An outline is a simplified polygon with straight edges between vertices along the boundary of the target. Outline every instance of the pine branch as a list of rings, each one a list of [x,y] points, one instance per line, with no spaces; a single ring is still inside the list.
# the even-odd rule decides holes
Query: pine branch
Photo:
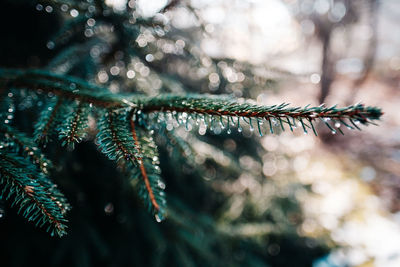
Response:
[[[4,83],[8,83],[10,87],[38,91],[42,91],[46,93],[51,93],[63,99],[76,100],[104,108],[119,108],[127,105],[122,102],[123,95],[113,94],[105,88],[99,87],[89,83],[81,79],[66,75],[57,74],[41,70],[28,70],[28,71],[8,69],[0,69],[0,82]]]
[[[30,159],[32,164],[37,166],[37,168],[32,167],[32,169],[39,173],[39,170],[36,169],[39,168],[41,173],[36,176],[36,182],[40,184],[46,190],[51,194],[51,198],[58,206],[64,215],[70,208],[70,205],[68,204],[66,199],[62,193],[58,190],[56,185],[46,176],[49,172],[52,167],[51,161],[47,159],[35,142],[30,138],[23,133],[20,132],[8,125],[4,124],[0,126],[0,140],[3,144],[4,153],[16,153],[21,156],[23,156],[26,160]]]
[[[335,107],[328,108],[323,106],[308,108],[309,107],[301,108],[287,108],[289,104],[285,104],[269,106],[261,106],[244,103],[240,104],[230,99],[221,99],[220,97],[199,95],[189,96],[166,95],[152,98],[147,98],[141,101],[139,100],[138,105],[141,106],[144,112],[165,111],[169,111],[204,114],[222,116],[243,117],[250,118],[281,117],[304,118],[302,119],[313,118],[328,118],[351,117],[356,117],[359,119],[367,119],[376,120],[381,115],[379,109],[368,107],[366,108],[360,104],[339,109]]]
[[[155,144],[152,139],[141,132],[137,133],[133,119],[130,123],[131,130],[128,125],[130,114],[129,110],[120,109],[118,110],[107,110],[98,123],[99,131],[97,138],[97,142],[102,152],[108,156],[112,160],[116,160],[120,165],[125,165],[125,169],[129,170],[131,177],[138,180],[139,186],[139,193],[151,211],[152,209],[160,221],[163,217],[165,202],[163,194],[160,189],[164,187],[160,177],[160,171],[158,165],[158,157]]]
[[[90,106],[85,103],[80,103],[78,104],[74,103],[74,106],[66,116],[66,117],[61,124],[58,130],[59,132],[59,137],[62,141],[62,145],[73,149],[76,143],[78,143],[84,138],[86,129],[88,126],[88,118],[90,111]]]
[[[55,103],[49,103],[42,112],[35,126],[35,133],[34,131],[35,140],[40,143],[46,143],[50,140],[51,136],[55,133],[57,128],[56,126],[62,113],[60,110],[62,110],[62,106],[64,99],[60,98],[56,99]]]
[[[140,128],[138,128],[138,135],[135,126],[134,116],[130,121],[132,136],[138,149],[139,154],[142,154],[137,159],[140,171],[140,175],[143,181],[140,185],[140,194],[144,199],[145,203],[148,203],[149,209],[154,211],[157,221],[161,221],[164,217],[165,207],[166,203],[163,190],[165,189],[165,183],[161,180],[157,147],[153,140],[150,136],[146,136],[146,133]],[[136,168],[133,172],[133,177],[138,177],[139,173]]]
[[[321,106],[315,107],[288,107],[289,104],[284,104],[269,106],[261,106],[248,103],[239,103],[231,98],[225,98],[207,95],[184,95],[186,96],[167,94],[154,97],[148,97],[136,94],[113,94],[102,88],[91,85],[82,80],[64,75],[57,75],[42,71],[1,70],[0,75],[0,80],[11,82],[14,87],[21,88],[39,88],[47,92],[51,92],[61,98],[73,99],[88,103],[104,108],[110,108],[115,109],[125,107],[136,108],[144,113],[159,112],[169,112],[183,114],[191,114],[205,121],[207,115],[210,120],[220,120],[222,128],[227,128],[227,133],[231,133],[230,126],[236,126],[241,132],[240,119],[249,125],[251,130],[256,127],[262,136],[262,123],[267,122],[272,134],[275,126],[279,126],[283,131],[286,125],[292,130],[299,125],[306,134],[310,129],[316,134],[314,123],[319,119],[334,133],[344,133],[340,128],[342,124],[349,129],[359,129],[358,124],[368,125],[379,119],[383,113],[376,107],[370,107],[358,104],[342,108]],[[75,85],[70,89],[72,82]]]
[[[125,162],[134,162],[134,159],[139,157],[139,153],[134,140],[128,128],[127,123],[128,122],[126,110],[106,110],[100,120],[98,124],[99,132],[97,136],[97,142],[102,152],[108,156],[112,160],[114,160],[123,164]]]
[[[12,127],[6,124],[0,124],[0,133],[4,139],[8,143],[7,147],[14,152],[19,153],[23,155],[27,158],[31,159],[32,163],[38,165],[42,172],[46,174],[48,173],[48,170],[52,168],[52,164],[44,155],[33,140],[24,134],[18,131]]]
[[[63,210],[62,204],[58,200],[59,195],[54,195],[55,187],[42,173],[37,171],[34,166],[30,162],[14,153],[2,151],[0,153],[0,171],[1,175],[0,180],[0,185],[2,186],[1,197],[7,200],[13,198],[12,206],[19,205],[18,213],[23,212],[23,216],[29,220],[36,222],[36,225],[42,227],[47,224],[47,231],[54,235],[63,236],[66,232],[66,220],[64,216],[66,210]]]
[[[373,120],[379,120],[380,116],[383,114],[379,108],[373,107],[366,107],[362,104],[358,104],[342,108],[320,106],[316,107],[307,107],[302,108],[298,107],[292,108],[285,104],[269,106],[261,106],[245,102],[239,103],[231,98],[222,98],[221,96],[197,95],[191,95],[183,96],[166,94],[154,97],[131,99],[126,103],[132,103],[131,106],[137,106],[144,114],[153,113],[157,115],[148,115],[149,118],[156,118],[157,122],[164,119],[175,120],[179,125],[183,125],[188,129],[194,128],[191,126],[196,124],[212,131],[218,128],[215,132],[220,133],[224,128],[229,135],[231,132],[231,127],[236,127],[240,133],[243,129],[243,124],[247,124],[252,132],[257,129],[260,135],[263,135],[263,123],[267,122],[270,133],[274,133],[279,127],[283,132],[288,125],[291,131],[300,126],[306,134],[310,129],[316,136],[317,134],[314,123],[321,121],[330,129],[333,134],[339,133],[344,134],[341,128],[342,125],[350,130],[357,129],[361,130],[356,124],[361,124],[365,125],[374,124]],[[153,119],[149,124],[155,123]]]
[[[198,126],[200,132],[204,134],[206,129],[219,133],[225,130],[229,134],[234,126],[240,133],[243,129],[243,125],[248,125],[251,131],[257,130],[261,136],[265,127],[269,127],[269,131],[273,133],[278,129],[284,131],[287,126],[292,132],[298,125],[306,134],[310,131],[317,135],[314,123],[321,121],[334,133],[339,132],[343,134],[342,125],[350,129],[360,129],[359,124],[369,125],[382,116],[381,109],[374,107],[366,107],[360,104],[342,108],[321,106],[315,107],[290,107],[286,104],[262,106],[224,96],[198,95],[182,95],[166,94],[152,97],[136,94],[118,94],[109,92],[106,88],[99,87],[77,78],[39,70],[11,70],[0,69],[0,83],[4,83],[13,88],[34,90],[56,95],[45,107],[36,125],[35,134],[36,140],[46,142],[52,134],[58,131],[64,145],[72,146],[83,138],[91,106],[96,106],[102,114],[98,120],[98,128],[97,143],[103,153],[123,167],[139,185],[139,193],[158,221],[162,219],[165,209],[164,184],[160,177],[157,148],[149,133],[149,129],[159,129],[164,126],[168,131],[179,125],[185,126],[188,131]],[[71,108],[65,115],[66,108]]]

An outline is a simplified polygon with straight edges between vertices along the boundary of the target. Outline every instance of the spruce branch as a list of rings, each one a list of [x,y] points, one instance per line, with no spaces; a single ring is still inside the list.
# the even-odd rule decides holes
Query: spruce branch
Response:
[[[146,133],[142,129],[138,129],[138,135],[135,127],[135,123],[133,115],[130,121],[130,125],[133,139],[140,155],[137,159],[138,165],[139,163],[140,174],[143,181],[140,185],[140,194],[148,205],[149,209],[154,211],[157,220],[159,221],[164,218],[165,206],[166,201],[163,192],[165,185],[161,179],[160,174],[159,161],[158,156],[157,147],[153,140],[150,136],[146,136]],[[133,177],[140,176],[136,169],[133,173]]]
[[[7,142],[7,148],[13,152],[22,154],[25,158],[30,158],[33,164],[37,164],[43,173],[47,174],[49,170],[52,166],[51,162],[46,158],[36,143],[30,138],[23,133],[18,131],[9,125],[5,124],[0,124],[0,132],[1,136],[0,140],[3,139],[3,142]]]
[[[90,106],[86,103],[77,103],[79,104],[74,103],[73,107],[68,113],[58,129],[59,133],[59,139],[62,140],[62,145],[73,149],[76,143],[78,143],[84,138],[86,129],[88,126],[88,118],[90,111]]]
[[[35,128],[35,139],[39,142],[47,142],[52,134],[58,132],[63,144],[72,147],[83,138],[88,122],[88,116],[93,105],[100,114],[97,119],[98,125],[97,143],[102,152],[122,166],[139,188],[139,194],[158,221],[163,219],[166,205],[164,191],[165,185],[161,179],[157,147],[151,136],[152,129],[163,129],[170,130],[178,125],[185,126],[188,131],[197,126],[204,134],[206,129],[220,133],[225,129],[227,134],[231,133],[231,128],[235,127],[240,133],[243,129],[243,125],[248,125],[250,131],[258,130],[260,135],[264,134],[264,128],[269,128],[270,133],[288,128],[292,131],[299,126],[305,133],[312,132],[317,135],[314,124],[319,121],[326,125],[333,133],[342,132],[341,125],[350,129],[360,129],[359,125],[371,125],[382,116],[380,108],[358,104],[342,108],[321,106],[315,107],[290,107],[287,103],[269,106],[256,105],[251,102],[226,96],[164,94],[156,96],[148,96],[132,93],[128,94],[112,93],[105,88],[91,84],[81,79],[66,75],[55,74],[44,70],[22,70],[0,69],[0,83],[14,89],[27,89],[33,92],[43,92],[55,96],[47,101]],[[46,180],[38,179],[37,183],[44,188],[54,197],[63,198],[51,189],[50,184]],[[28,146],[36,147],[33,141]],[[64,205],[65,201],[55,201]]]
[[[59,97],[54,103],[49,103],[42,112],[35,126],[35,133],[34,131],[35,140],[39,143],[47,143],[51,137],[56,131],[59,118],[63,113],[59,111],[63,108],[62,107],[64,99]]]
[[[117,110],[106,110],[99,122],[99,132],[97,136],[97,142],[102,152],[108,156],[112,160],[117,161],[120,165],[124,165],[126,170],[128,170],[130,177],[136,180],[139,185],[139,193],[149,208],[157,215],[157,219],[162,220],[164,211],[163,206],[165,202],[163,193],[160,190],[163,186],[160,176],[160,171],[158,165],[158,156],[155,145],[152,139],[141,132],[140,128],[136,129],[133,119],[128,120],[132,116],[130,109],[119,109]]]
[[[240,103],[235,99],[218,96],[202,95],[179,95],[167,94],[151,97],[135,94],[113,94],[104,88],[95,86],[77,78],[64,75],[58,75],[44,71],[30,70],[26,71],[14,70],[0,70],[0,81],[11,83],[13,87],[19,88],[38,89],[53,93],[60,98],[76,100],[95,105],[101,108],[117,109],[127,107],[135,108],[145,113],[160,112],[184,113],[194,115],[197,119],[200,114],[204,121],[206,116],[211,120],[207,125],[217,117],[229,134],[231,126],[236,126],[240,132],[240,119],[249,125],[251,130],[257,127],[260,135],[262,135],[261,125],[266,121],[269,126],[270,132],[274,133],[274,126],[279,126],[283,131],[286,125],[292,130],[299,125],[306,134],[310,129],[315,134],[317,134],[313,123],[320,120],[334,133],[338,132],[343,133],[340,127],[343,125],[349,129],[360,129],[357,124],[371,125],[383,115],[379,108],[366,106],[359,104],[341,108],[320,106],[316,107],[290,107],[287,103],[269,106],[262,106],[244,102]]]
[[[0,171],[1,175],[0,180],[0,184],[2,188],[1,197],[7,200],[13,198],[12,206],[19,205],[18,213],[22,213],[24,217],[31,221],[36,222],[36,225],[42,227],[47,224],[46,230],[53,235],[63,236],[66,232],[66,220],[64,216],[66,211],[65,207],[59,197],[62,193],[58,193],[56,186],[47,179],[42,172],[38,172],[33,164],[25,159],[12,152],[0,151]],[[57,194],[53,194],[56,190]]]
[[[129,130],[127,123],[127,112],[124,110],[106,110],[103,115],[99,121],[98,126],[99,131],[97,135],[97,143],[104,154],[105,154],[111,159],[123,164],[123,163],[128,162],[135,163],[135,159],[139,157],[139,152],[135,144],[135,142]]]
[[[307,133],[307,128],[311,129],[316,133],[313,123],[314,120],[321,119],[333,132],[337,132],[328,121],[332,121],[337,129],[340,129],[340,122],[350,129],[354,128],[344,121],[346,119],[355,126],[358,122],[365,125],[372,124],[374,120],[378,120],[382,114],[381,110],[376,107],[366,107],[362,104],[358,104],[342,108],[320,106],[316,107],[291,107],[286,103],[270,106],[263,106],[247,103],[237,103],[237,101],[230,99],[221,99],[221,97],[198,95],[187,96],[167,95],[162,95],[157,97],[143,99],[139,99],[136,104],[145,112],[163,112],[167,111],[177,113],[202,114],[204,119],[204,115],[223,117],[237,118],[237,127],[240,128],[240,118],[244,119],[244,122],[250,125],[250,128],[254,128],[251,119],[255,119],[259,129],[260,123],[259,119],[268,121],[270,129],[273,134],[273,124],[278,125],[284,130],[284,123],[288,124],[292,130],[296,124],[296,120],[302,127],[305,133]],[[235,124],[235,120],[227,119],[227,124]]]
[[[18,131],[9,125],[4,124],[0,126],[0,140],[4,153],[11,153],[12,156],[15,153],[29,161],[30,160],[32,169],[41,174],[36,176],[36,181],[51,194],[51,199],[58,205],[64,215],[70,208],[70,206],[62,193],[58,190],[56,185],[47,177],[49,171],[52,167],[51,161],[47,159],[33,139]]]

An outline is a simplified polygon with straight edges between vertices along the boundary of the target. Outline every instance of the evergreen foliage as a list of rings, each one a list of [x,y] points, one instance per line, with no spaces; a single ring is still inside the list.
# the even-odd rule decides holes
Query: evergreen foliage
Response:
[[[248,125],[251,132],[256,128],[261,137],[265,132],[263,122],[267,124],[271,134],[278,130],[285,131],[285,125],[289,127],[291,131],[299,125],[306,134],[310,129],[317,136],[314,124],[317,119],[322,121],[334,134],[338,131],[343,134],[341,128],[342,124],[349,129],[360,129],[357,124],[369,125],[380,118],[381,112],[379,108],[373,107],[366,107],[360,104],[343,108],[332,107],[328,108],[323,105],[318,107],[292,108],[285,104],[270,106],[260,106],[244,102],[240,103],[235,99],[218,96],[204,95],[183,95],[165,94],[153,97],[149,97],[138,94],[118,94],[109,92],[106,88],[98,88],[77,78],[64,75],[58,75],[44,71],[30,70],[26,71],[5,69],[0,72],[0,80],[8,84],[13,88],[40,89],[54,96],[47,100],[35,126],[34,138],[37,143],[47,143],[52,135],[58,134],[58,138],[63,140],[62,145],[69,145],[72,149],[75,143],[81,141],[85,132],[88,116],[93,105],[97,107],[99,115],[97,141],[101,150],[110,159],[118,162],[131,172],[130,177],[140,179],[139,186],[139,192],[149,209],[155,213],[157,220],[163,219],[166,201],[162,191],[164,184],[161,180],[157,152],[157,147],[152,138],[147,132],[165,127],[174,122],[178,125],[184,125],[187,130],[192,129],[197,123],[213,132],[218,127],[219,132],[226,127],[226,132],[230,134],[234,126],[238,132],[242,131],[244,125]],[[136,132],[135,128],[136,122],[140,127]]]
[[[70,155],[77,155],[78,144],[85,140],[95,141],[100,151],[117,166],[126,181],[116,180],[122,195],[116,198],[121,202],[128,199],[125,186],[131,184],[157,222],[167,218],[165,226],[174,236],[163,235],[147,218],[137,224],[148,226],[147,247],[158,247],[166,258],[169,254],[178,255],[175,264],[189,266],[197,260],[222,264],[228,258],[231,266],[241,261],[257,267],[264,260],[260,249],[254,244],[249,245],[255,252],[253,257],[247,256],[237,261],[228,257],[232,251],[241,250],[241,242],[214,229],[210,220],[196,213],[196,201],[205,202],[207,190],[204,181],[195,181],[199,177],[204,177],[203,167],[195,163],[192,141],[210,143],[216,142],[208,137],[197,138],[194,131],[225,136],[235,130],[242,132],[244,127],[261,135],[299,128],[305,133],[312,132],[317,135],[316,124],[321,123],[327,126],[333,134],[339,132],[343,134],[343,128],[360,129],[361,125],[371,125],[383,115],[380,109],[359,104],[343,108],[319,106],[315,107],[291,107],[286,103],[269,106],[258,105],[251,101],[223,95],[198,94],[191,82],[165,71],[166,62],[153,62],[146,60],[146,55],[158,48],[152,44],[145,48],[131,44],[146,30],[156,33],[164,28],[161,22],[131,15],[134,10],[129,1],[126,8],[132,12],[117,12],[101,1],[43,1],[41,8],[48,3],[55,9],[74,11],[72,18],[64,18],[64,26],[47,43],[49,48],[56,49],[56,54],[44,68],[0,68],[1,105],[0,147],[1,197],[11,204],[26,218],[54,235],[62,236],[67,233],[69,203],[49,177],[58,173],[40,148],[66,146]],[[137,84],[124,84],[119,92],[94,83],[100,66],[105,66],[114,59],[118,51],[123,51],[121,58],[128,64],[134,56],[152,72],[157,73],[164,81],[161,93],[155,94],[136,89]],[[117,39],[101,58],[83,56],[89,48],[98,47],[110,41],[100,34],[115,34]],[[182,54],[168,56],[199,60],[197,55],[187,48]],[[125,211],[130,215],[122,220],[135,220],[135,216],[142,216],[140,211]],[[217,170],[225,168],[210,156],[206,164],[217,166]],[[180,165],[188,172],[194,181],[184,181],[189,176],[174,167]],[[187,141],[176,132],[183,128],[189,132]],[[230,248],[223,249],[225,240],[230,240],[235,244]],[[164,177],[177,176],[170,184],[163,182]],[[187,194],[187,200],[182,200],[182,191],[197,189]],[[81,43],[82,32],[86,32],[89,40]],[[164,193],[166,185],[171,188],[171,198]],[[162,164],[161,156],[168,158],[169,165]],[[212,239],[198,238],[199,231]],[[227,173],[240,172],[234,166]],[[161,40],[168,41],[164,34],[159,36]],[[180,92],[174,87],[185,88],[185,92]],[[112,210],[112,206],[106,206],[105,212]],[[168,247],[175,239],[176,247]],[[57,164],[62,165],[62,161],[56,159]],[[217,255],[225,255],[220,260]]]
[[[12,206],[18,205],[18,213],[22,213],[29,221],[33,221],[40,226],[45,226],[52,236],[56,234],[60,237],[66,233],[66,220],[65,215],[69,208],[63,195],[57,188],[57,187],[46,175],[50,166],[49,161],[45,159],[35,143],[27,137],[6,125],[1,125],[2,138],[1,163],[1,178],[0,182],[2,186],[1,197],[7,200],[12,200]]]

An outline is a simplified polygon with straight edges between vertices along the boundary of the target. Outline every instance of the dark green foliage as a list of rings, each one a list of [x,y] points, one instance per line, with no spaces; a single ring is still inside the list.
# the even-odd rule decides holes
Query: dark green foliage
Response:
[[[0,170],[2,175],[1,183],[3,186],[2,196],[6,199],[14,199],[12,205],[19,205],[19,213],[23,211],[23,216],[41,226],[47,225],[47,231],[50,231],[52,235],[56,234],[62,237],[66,232],[66,224],[65,214],[70,208],[63,194],[58,190],[56,185],[46,176],[52,166],[50,161],[46,159],[44,155],[33,140],[9,126],[5,124],[0,126],[1,166]]]
[[[151,137],[146,134],[140,127],[134,127],[134,117],[129,124],[132,113],[125,109],[119,109],[114,111],[108,110],[105,111],[98,123],[99,132],[97,136],[97,143],[102,151],[107,157],[120,163],[127,170],[128,174],[131,179],[137,179],[133,182],[139,187],[139,194],[143,199],[149,210],[153,212],[156,216],[157,220],[161,220],[164,216],[166,199],[162,190],[165,186],[160,177],[160,169],[159,167],[157,147]]]
[[[224,98],[207,95],[189,95],[183,96],[168,94],[152,97],[135,94],[111,94],[104,88],[100,88],[74,77],[59,75],[43,71],[0,70],[0,80],[6,81],[16,87],[39,89],[57,96],[48,100],[35,126],[35,140],[40,143],[47,143],[53,135],[57,134],[62,141],[62,145],[67,145],[73,149],[75,143],[80,142],[84,136],[91,105],[96,105],[102,114],[98,122],[97,142],[102,152],[122,165],[127,164],[132,173],[132,177],[139,178],[139,192],[148,207],[156,214],[158,220],[163,217],[165,202],[165,198],[162,192],[164,185],[160,178],[156,149],[154,142],[145,133],[146,129],[158,129],[174,122],[178,125],[184,125],[188,131],[200,123],[211,131],[225,129],[227,133],[231,133],[231,128],[235,127],[241,133],[243,125],[248,125],[252,132],[256,126],[260,135],[264,134],[262,124],[267,121],[270,132],[274,133],[274,127],[285,129],[284,124],[288,125],[292,131],[300,124],[305,134],[309,128],[316,134],[313,121],[320,119],[334,133],[338,131],[343,134],[340,128],[343,123],[348,129],[358,128],[357,123],[368,125],[374,120],[378,120],[382,114],[379,108],[365,106],[360,104],[343,108],[321,106],[317,107],[291,108],[286,104],[270,106],[260,106],[244,102],[239,103],[231,98]],[[136,123],[142,126],[138,128],[137,141],[133,136],[132,126]]]
[[[30,138],[23,133],[17,131],[10,126],[6,124],[2,124],[0,127],[1,141],[3,141],[7,148],[12,151],[18,153],[22,155],[26,158],[30,158],[33,164],[37,165],[41,170],[42,172],[47,174],[49,170],[52,166],[51,162],[47,159],[45,157],[36,143]]]
[[[228,130],[230,125],[235,126],[240,130],[240,117],[254,130],[252,119],[253,117],[259,131],[259,134],[262,135],[260,124],[263,120],[267,120],[269,124],[271,133],[273,133],[273,126],[280,126],[284,132],[284,123],[288,124],[291,130],[299,124],[302,126],[304,133],[307,133],[307,128],[312,129],[316,136],[317,135],[313,125],[313,120],[320,119],[332,130],[332,133],[336,133],[335,126],[342,134],[340,121],[349,129],[355,129],[347,124],[349,123],[355,124],[360,123],[368,125],[374,120],[378,120],[382,114],[381,110],[376,107],[366,107],[362,104],[341,108],[332,107],[328,108],[322,105],[318,107],[308,107],[302,108],[298,107],[292,108],[288,104],[284,104],[269,106],[261,106],[248,103],[240,103],[234,100],[217,98],[203,95],[187,96],[166,95],[147,99],[139,100],[137,105],[147,112],[164,110],[190,114],[194,113],[203,115],[203,119],[211,128],[215,121],[225,127],[223,117],[224,115]],[[219,119],[206,119],[205,115],[217,116]],[[236,122],[231,118],[236,117]],[[348,120],[348,123],[343,120]]]
[[[253,203],[245,202],[242,218],[228,219],[223,214],[234,195],[218,191],[218,182],[233,181],[243,173],[237,155],[246,155],[259,164],[262,160],[262,149],[255,139],[247,139],[231,130],[243,131],[245,127],[262,135],[297,128],[305,132],[316,132],[314,125],[323,123],[334,133],[345,127],[352,129],[371,124],[382,115],[381,109],[360,104],[343,108],[331,107],[290,107],[286,104],[262,106],[226,95],[229,84],[217,59],[209,58],[191,46],[190,41],[176,34],[168,35],[168,26],[151,18],[142,18],[136,14],[135,8],[128,4],[126,12],[117,12],[102,1],[50,1],[41,1],[41,8],[50,3],[57,17],[65,24],[53,36],[41,41],[50,48],[48,64],[44,67],[11,69],[8,64],[0,66],[0,159],[2,200],[6,200],[26,218],[47,229],[53,235],[64,236],[68,215],[70,231],[66,238],[54,240],[35,232],[24,237],[19,230],[23,224],[11,214],[8,229],[19,229],[5,237],[14,247],[4,249],[16,263],[44,266],[87,266],[104,264],[110,266],[262,266],[284,262],[291,266],[310,266],[312,259],[324,251],[319,245],[314,249],[307,246],[307,239],[292,235],[296,232],[296,225],[288,220],[289,214],[301,219],[299,205],[279,192],[266,203],[268,209],[260,214],[254,211]],[[190,70],[202,68],[200,61],[210,60],[210,69],[220,75],[221,84],[208,85],[208,79],[194,80],[176,71],[175,63],[184,64]],[[185,39],[186,45],[153,61],[145,60],[148,54],[155,54],[161,50],[155,41],[142,48],[135,40],[144,34],[150,34],[155,40],[175,45],[177,39]],[[133,61],[149,69],[149,78],[126,79],[124,75],[108,75],[108,80],[97,84],[100,71],[104,72],[113,66],[119,66],[121,73],[132,67]],[[253,83],[251,66],[226,59],[228,66],[240,65],[246,78],[245,85],[257,90],[261,86]],[[258,234],[255,238],[241,236],[240,228],[247,223],[251,226],[259,225],[271,232]],[[67,214],[69,207],[63,195],[49,178],[50,174],[62,188],[74,208]],[[270,244],[281,246],[281,256],[275,259],[271,253],[267,253]],[[157,89],[140,85],[158,79],[163,84]],[[263,183],[271,183],[260,172],[253,177]],[[207,146],[208,154],[204,155],[195,151],[200,145]],[[294,251],[313,253],[301,253],[302,260],[290,258]],[[237,150],[225,151],[227,138],[230,144],[237,146]],[[220,95],[200,94],[210,88]],[[80,14],[75,17],[68,16],[73,9]],[[12,243],[16,240],[27,240],[26,244]],[[249,96],[251,90],[243,90],[244,95]],[[31,243],[40,244],[32,250]],[[151,212],[152,216],[145,212],[144,206]],[[222,156],[226,161],[222,162],[217,156]],[[44,153],[53,160],[52,165]]]
[[[161,178],[161,171],[159,165],[159,157],[156,144],[153,139],[152,134],[153,131],[149,132],[140,127],[136,127],[131,123],[131,131],[133,126],[139,151],[140,154],[138,160],[139,168],[135,168],[131,170],[131,177],[138,180],[133,182],[138,185],[139,194],[147,205],[149,210],[151,210],[155,213],[157,222],[164,219],[164,214],[166,210],[166,201],[164,192],[165,184]],[[149,181],[147,185],[146,179]],[[151,191],[151,196],[149,193]]]
[[[122,110],[111,111],[113,110],[105,110],[98,123],[99,132],[97,136],[97,143],[102,151],[109,159],[118,161],[122,163],[127,162],[132,162],[133,164],[137,164],[137,158],[140,157],[139,152],[136,146],[131,131],[130,133],[128,126],[129,124],[128,111],[120,109]]]
[[[74,148],[75,144],[81,142],[85,135],[85,131],[88,126],[88,115],[89,117],[91,107],[85,103],[73,103],[70,109],[65,118],[62,122],[58,130],[59,132],[59,137],[62,142],[62,146],[67,146],[72,149]]]
[[[135,94],[109,94],[105,88],[99,88],[73,77],[63,76],[41,71],[29,71],[25,72],[12,70],[0,70],[0,77],[11,82],[15,81],[15,86],[21,86],[22,81],[25,86],[39,86],[50,93],[69,99],[73,99],[102,107],[134,107],[146,113],[164,111],[175,112],[174,116],[178,119],[177,113],[188,113],[189,118],[184,121],[188,122],[192,119],[198,119],[198,114],[202,115],[203,121],[211,126],[217,120],[223,128],[237,127],[240,131],[240,117],[253,130],[256,126],[262,136],[261,124],[266,120],[269,124],[270,132],[274,133],[273,126],[278,126],[283,130],[286,123],[292,131],[299,124],[306,134],[309,128],[316,134],[313,121],[320,120],[334,133],[338,131],[343,134],[340,128],[342,124],[349,129],[360,128],[355,124],[360,123],[367,125],[380,118],[382,111],[376,107],[366,107],[361,104],[342,108],[322,106],[301,108],[297,107],[291,108],[286,103],[270,106],[262,106],[246,103],[238,103],[230,98],[225,98],[203,95],[187,95],[183,96],[170,94],[154,97],[147,97]],[[56,115],[63,100],[60,100],[43,112],[43,118],[37,126],[39,138],[47,138],[47,130],[56,120]],[[196,114],[195,118],[190,114]]]
[[[62,115],[64,110],[63,99],[52,99],[49,104],[47,104],[41,113],[39,118],[35,126],[34,138],[36,142],[41,143],[47,143],[51,138],[51,136],[55,135],[57,129],[56,125],[60,123],[62,119]]]
[[[66,232],[67,227],[65,224],[67,221],[64,216],[66,211],[62,194],[56,189],[56,185],[52,184],[48,179],[29,162],[25,159],[13,153],[7,153],[1,152],[0,156],[1,160],[0,171],[1,175],[0,182],[2,186],[1,197],[7,200],[12,200],[12,206],[18,206],[18,213],[20,213],[30,221],[41,227],[46,225],[47,231],[54,235],[63,236]]]

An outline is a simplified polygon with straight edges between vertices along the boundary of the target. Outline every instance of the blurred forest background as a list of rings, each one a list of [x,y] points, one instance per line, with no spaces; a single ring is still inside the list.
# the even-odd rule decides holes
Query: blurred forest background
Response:
[[[163,0],[147,1],[105,0],[103,9],[116,14],[132,13],[135,19],[149,20],[149,28],[141,27],[133,41],[139,52],[121,53],[124,40],[115,41],[112,19],[100,22],[72,7],[74,1],[20,1],[3,1],[0,13],[0,67],[45,67],[56,72],[79,76],[118,92],[134,87],[136,91],[154,95],[164,91],[224,94],[253,99],[259,104],[270,105],[289,102],[297,106],[325,104],[342,106],[359,102],[381,107],[385,114],[379,126],[333,135],[321,126],[318,137],[298,131],[260,137],[245,128],[243,133],[213,134],[201,129],[197,132],[180,129],[175,130],[191,147],[182,146],[191,157],[185,163],[173,155],[179,139],[169,145],[162,137],[158,142],[164,144],[165,150],[161,151],[161,169],[166,182],[167,199],[171,209],[166,222],[158,223],[140,207],[140,202],[128,192],[111,163],[99,154],[91,142],[83,142],[72,152],[49,148],[47,152],[57,158],[54,177],[72,204],[69,234],[58,241],[37,229],[0,203],[1,260],[12,266],[133,266],[202,266],[226,264],[230,266],[400,266],[400,117],[398,111],[400,100],[400,0]],[[56,36],[64,21],[82,16],[86,25],[77,36]],[[69,52],[67,61],[56,61],[59,51]],[[88,0],[86,4],[90,7],[102,2]],[[108,177],[117,177],[110,186]]]

